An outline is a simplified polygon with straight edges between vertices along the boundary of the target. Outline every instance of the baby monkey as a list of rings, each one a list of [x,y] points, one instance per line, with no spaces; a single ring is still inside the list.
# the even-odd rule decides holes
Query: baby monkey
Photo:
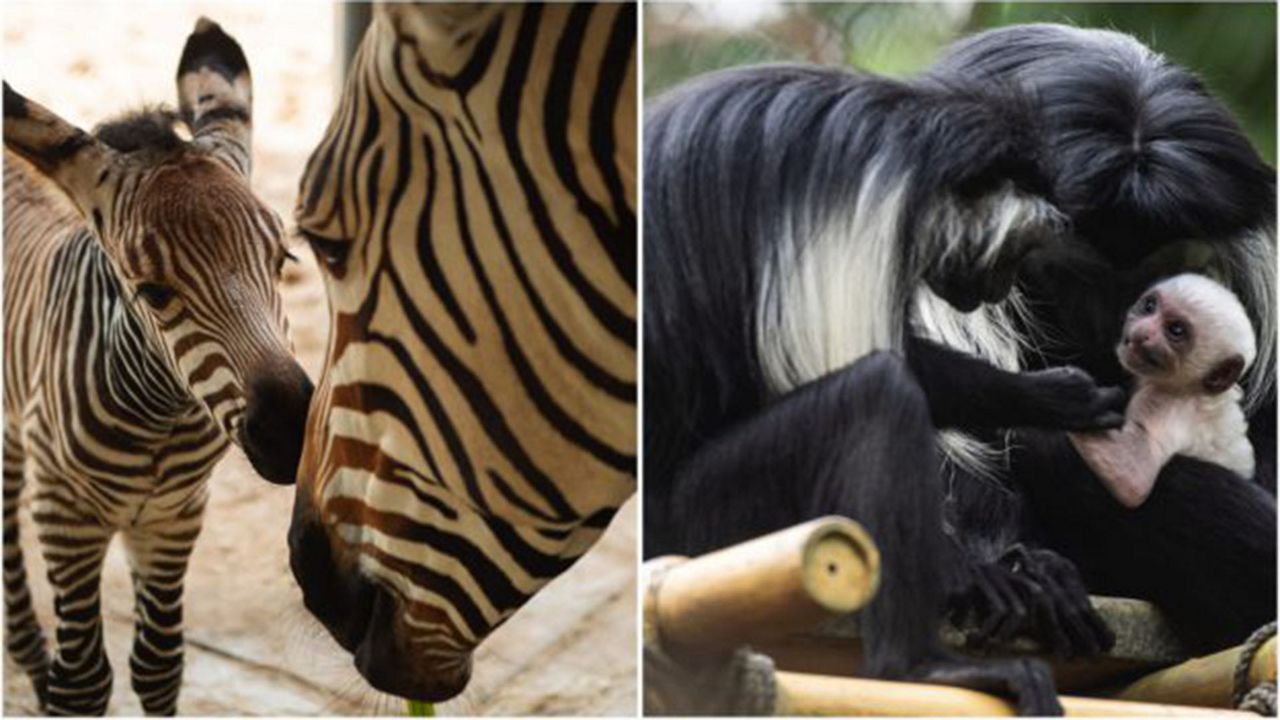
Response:
[[[1136,378],[1135,388],[1128,405],[1124,424],[1120,429],[1094,433],[1073,433],[1069,436],[1078,452],[1112,495],[1125,507],[1136,508],[1146,500],[1163,465],[1177,453],[1220,465],[1247,479],[1253,477],[1255,461],[1241,404],[1242,391],[1236,383],[1256,356],[1255,338],[1249,318],[1234,293],[1203,275],[1183,274],[1163,280],[1148,289],[1128,311],[1117,353],[1121,365]]]

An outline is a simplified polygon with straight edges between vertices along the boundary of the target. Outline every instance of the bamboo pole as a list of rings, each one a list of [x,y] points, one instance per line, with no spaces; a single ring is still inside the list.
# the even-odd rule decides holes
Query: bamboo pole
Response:
[[[647,589],[644,611],[645,639],[673,652],[724,649],[807,630],[826,619],[858,610],[875,594],[879,575],[879,554],[870,538],[859,525],[842,517],[821,518],[693,559],[662,557],[645,564]]]
[[[945,686],[781,672],[776,672],[777,696],[774,715],[783,716],[823,715],[828,716],[1016,716],[1016,709],[1009,700],[973,690]],[[1207,710],[1203,708],[1065,696],[1060,698],[1066,716],[1150,717],[1155,716],[1213,716],[1256,717],[1249,713],[1226,710]]]
[[[1242,645],[1207,656],[1198,658],[1149,674],[1126,686],[1115,694],[1116,698],[1128,700],[1196,705],[1208,707],[1231,707],[1234,688],[1234,673],[1243,650]],[[1276,680],[1276,639],[1272,637],[1258,649],[1251,663],[1249,673],[1249,687],[1253,688],[1264,682]]]

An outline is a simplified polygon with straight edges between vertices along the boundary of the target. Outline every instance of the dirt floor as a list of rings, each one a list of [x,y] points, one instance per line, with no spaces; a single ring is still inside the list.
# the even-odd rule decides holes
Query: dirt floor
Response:
[[[5,1],[2,8],[4,77],[15,89],[85,127],[139,102],[174,102],[173,77],[183,42],[199,15],[209,15],[242,43],[253,72],[255,104],[255,189],[288,221],[302,164],[325,128],[335,92],[335,9],[318,3],[41,3]],[[258,480],[237,448],[218,467],[212,479],[212,498],[186,586],[187,670],[179,712],[191,715],[403,714],[402,702],[371,690],[352,668],[348,657],[307,614],[289,572],[285,541],[293,491]],[[472,683],[463,696],[436,708],[441,715],[504,714],[632,715],[636,707],[635,502],[625,506],[598,547],[500,629],[478,650]],[[124,557],[116,545],[109,556],[103,590],[108,648],[116,678],[110,713],[136,715],[141,711],[127,680],[132,600]],[[304,367],[315,376],[327,334],[325,299],[310,253],[298,249],[303,262],[289,270],[285,290],[296,348]],[[5,657],[3,714],[24,715],[36,710],[29,682]],[[51,628],[52,603],[28,524],[23,539],[44,627]]]

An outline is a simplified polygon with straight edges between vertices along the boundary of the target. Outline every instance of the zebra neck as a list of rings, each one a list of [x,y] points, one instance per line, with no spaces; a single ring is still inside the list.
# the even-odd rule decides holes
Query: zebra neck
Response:
[[[134,422],[159,430],[167,430],[177,420],[191,415],[203,407],[191,393],[178,369],[167,351],[158,327],[138,313],[105,252],[99,249],[95,263],[105,294],[101,317],[105,319],[102,336],[103,378],[107,390],[120,409],[128,412]]]

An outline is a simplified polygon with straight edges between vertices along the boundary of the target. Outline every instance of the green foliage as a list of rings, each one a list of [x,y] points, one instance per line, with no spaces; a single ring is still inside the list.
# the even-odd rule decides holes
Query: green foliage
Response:
[[[1125,31],[1201,76],[1207,86],[1232,110],[1264,157],[1274,165],[1276,149],[1276,5],[1271,3],[1033,3],[1007,2],[972,4],[850,3],[764,4],[772,11],[748,24],[733,25],[699,7],[666,4],[646,5],[645,92],[652,95],[691,76],[710,70],[749,63],[782,61],[838,63],[882,74],[902,76],[927,68],[942,48],[960,36],[988,28],[1027,22],[1052,22]]]
[[[415,700],[406,700],[407,714],[410,717],[435,717],[435,711],[434,704]]]

